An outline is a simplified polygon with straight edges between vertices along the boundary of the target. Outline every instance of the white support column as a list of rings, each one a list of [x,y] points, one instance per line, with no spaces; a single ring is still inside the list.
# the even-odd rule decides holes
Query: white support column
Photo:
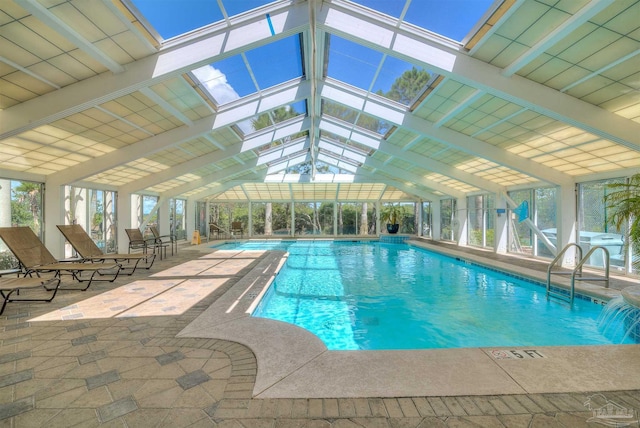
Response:
[[[433,241],[439,241],[441,238],[441,204],[440,200],[436,200],[431,202],[432,223],[431,228],[432,226],[432,233],[431,233]]]
[[[338,207],[337,202],[334,201],[333,204],[333,235],[336,236],[338,232],[338,213],[337,209]]]
[[[11,227],[11,195],[10,180],[0,180],[0,227]]]
[[[253,216],[252,211],[253,205],[252,201],[248,201],[248,212],[247,229],[248,227],[247,235],[250,239],[252,237],[253,227]]]
[[[507,252],[508,244],[508,220],[509,213],[507,209],[507,203],[502,193],[495,194],[496,206],[496,213],[489,213],[496,216],[494,220],[495,227],[494,234],[494,252],[496,253],[503,254]],[[503,210],[504,212],[499,213],[498,210]]]
[[[173,220],[170,215],[170,207],[169,198],[159,198],[158,219],[158,225],[157,225],[160,235],[168,235],[170,232],[170,225]]]
[[[196,216],[199,216],[198,205],[196,200],[187,199],[185,203],[186,219],[185,223],[185,227],[186,239],[189,241],[192,236],[194,231],[196,230],[195,223]],[[201,236],[202,242],[207,237]],[[205,221],[209,220],[205,216]],[[188,208],[191,207],[191,209]]]
[[[453,229],[457,231],[456,232],[457,236],[455,236],[458,245],[465,246],[468,244],[468,222],[467,197],[458,198],[456,203],[457,209],[455,213],[454,224],[457,220],[458,227]]]
[[[63,186],[59,185],[52,186],[47,186],[45,190],[44,205],[46,208],[44,211],[44,244],[54,257],[60,259],[64,258],[64,241],[61,234],[55,225],[64,224],[64,205],[63,201],[64,197]]]
[[[380,219],[381,209],[381,204],[379,200],[378,199],[375,203],[376,211],[375,209],[376,215],[375,221],[376,227],[376,229],[378,236],[382,235]]]
[[[295,205],[293,201],[289,202],[291,205],[291,225],[290,236],[295,236]]]
[[[118,253],[128,253],[129,239],[126,233],[125,229],[139,226],[139,217],[141,198],[139,195],[133,195],[126,192],[118,191],[117,216],[117,231]]]
[[[576,216],[577,208],[577,193],[576,184],[559,186],[556,194],[557,220],[557,240],[556,244],[557,250],[559,253],[567,244],[576,242],[577,222]],[[574,267],[576,262],[575,259],[576,256],[575,247],[571,247],[566,253],[562,265],[565,267]]]

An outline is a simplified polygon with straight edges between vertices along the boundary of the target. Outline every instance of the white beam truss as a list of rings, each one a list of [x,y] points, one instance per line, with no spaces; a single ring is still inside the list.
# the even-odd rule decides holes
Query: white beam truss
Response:
[[[323,2],[320,10],[317,14],[318,26],[328,32],[414,64],[418,64],[470,86],[584,130],[635,150],[640,150],[640,124],[545,86],[516,75],[505,77],[500,74],[501,69],[472,57],[465,53],[459,45],[437,38],[427,31],[403,25],[396,27],[395,23],[376,15],[369,14],[366,9],[359,5],[341,0],[333,0],[329,2]]]
[[[306,6],[293,0],[275,3],[263,8],[242,15],[229,26],[224,21],[210,26],[193,37],[180,38],[162,48],[158,53],[126,65],[125,70],[118,74],[105,73],[67,86],[57,91],[49,93],[0,111],[0,140],[82,111],[173,77],[211,63],[301,32],[308,27],[308,12]],[[269,13],[275,34],[271,34],[269,27],[265,22],[265,13]]]

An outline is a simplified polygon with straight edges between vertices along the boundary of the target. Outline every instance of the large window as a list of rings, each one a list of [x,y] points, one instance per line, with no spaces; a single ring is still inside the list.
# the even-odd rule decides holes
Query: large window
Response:
[[[170,199],[170,228],[171,234],[175,235],[177,239],[186,239],[186,200],[182,199]]]
[[[66,216],[65,220],[66,224],[80,224],[100,249],[106,253],[113,253],[117,251],[116,210],[117,192],[83,188],[72,186],[65,186],[65,206]],[[65,248],[65,255],[70,256],[73,252],[71,247],[68,244]]]
[[[422,204],[422,223],[421,234],[422,236],[432,238],[432,206],[430,201],[424,201]]]
[[[626,229],[619,230],[609,223],[608,208],[604,199],[607,194],[613,192],[607,185],[613,183],[624,183],[624,179],[615,179],[578,184],[578,241],[584,256],[592,247],[601,246],[608,250],[610,257],[610,266],[612,270],[625,271],[626,257],[625,243]],[[604,268],[604,252],[598,249],[589,257],[587,264],[593,267]]]
[[[227,235],[230,230],[232,222],[241,222],[242,226],[245,231],[248,230],[248,219],[249,205],[245,202],[223,202],[221,203],[213,203],[210,205],[209,218],[209,223],[214,224],[223,230]]]
[[[42,184],[33,182],[24,181],[6,180],[0,179],[0,227],[25,226],[32,228],[37,235],[42,238],[43,192]],[[8,269],[13,267],[17,267],[17,261],[0,239],[0,269]]]
[[[526,204],[528,214],[527,218],[531,220],[549,240],[552,244],[557,246],[556,237],[557,233],[556,222],[556,188],[536,188],[509,192],[509,197],[519,206],[517,210],[509,209],[509,217],[508,232],[509,240],[508,251],[515,253],[540,256],[546,258],[553,258],[554,255],[535,234],[524,220],[523,208]]]
[[[441,227],[440,234],[442,240],[447,240],[452,241],[456,239],[457,227],[456,213],[456,199],[444,199],[440,201],[440,207]]]
[[[316,202],[302,202],[294,204],[295,214],[295,235],[333,235],[333,202],[324,203]]]
[[[364,202],[337,202],[337,235],[373,235],[376,233],[375,224],[375,204]]]
[[[468,216],[468,241],[469,245],[485,247],[493,247],[495,236],[495,219],[493,214],[495,213],[495,196],[490,194],[472,196],[467,198]]]

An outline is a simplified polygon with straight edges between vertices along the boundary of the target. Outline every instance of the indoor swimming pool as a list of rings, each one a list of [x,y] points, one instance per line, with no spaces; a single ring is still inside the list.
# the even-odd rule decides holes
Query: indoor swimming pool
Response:
[[[287,322],[303,328],[318,336],[330,350],[372,350],[575,345],[596,345],[634,343],[610,327],[604,335],[597,321],[603,306],[577,297],[572,308],[563,302],[546,299],[543,285],[477,265],[405,244],[388,244],[375,241],[302,241],[250,241],[217,248],[257,250],[283,250],[289,253],[287,261],[252,315]]]

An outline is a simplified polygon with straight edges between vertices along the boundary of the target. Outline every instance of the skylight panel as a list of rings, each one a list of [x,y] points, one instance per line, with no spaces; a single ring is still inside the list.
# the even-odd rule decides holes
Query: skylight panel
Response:
[[[382,53],[375,51],[360,44],[349,41],[331,34],[329,48],[329,56],[327,74],[328,76],[364,90],[368,91],[375,76],[379,65],[383,57]]]
[[[262,90],[276,85],[302,76],[302,57],[300,45],[300,35],[295,35],[287,38],[272,42],[258,48],[246,52],[246,57],[260,89]]]
[[[422,94],[434,73],[416,67],[409,63],[393,57],[387,56],[382,64],[381,68],[372,88],[372,92],[408,106],[412,104],[418,96]],[[404,84],[398,84],[394,86],[396,82]]]
[[[272,0],[224,0],[220,3],[222,3],[224,9],[228,16],[231,17],[239,14],[265,5],[274,1]],[[203,2],[210,4],[212,0],[203,0]]]
[[[237,55],[193,70],[193,73],[209,92],[218,105],[223,105],[242,97],[256,92],[257,89],[251,78],[250,74],[241,56]]]
[[[393,1],[387,0],[351,0],[353,2],[385,14],[397,18],[399,18],[405,5],[406,1],[400,0]]]
[[[170,1],[146,0],[132,0],[133,4],[158,33],[164,39],[168,39],[191,31],[218,21],[223,19],[222,13],[216,2],[209,0],[192,0]],[[245,1],[233,1],[233,3],[253,3]]]
[[[417,1],[413,0],[410,4],[404,19],[407,22],[421,27],[456,41],[461,42],[470,32],[488,10],[495,0],[423,0]]]

